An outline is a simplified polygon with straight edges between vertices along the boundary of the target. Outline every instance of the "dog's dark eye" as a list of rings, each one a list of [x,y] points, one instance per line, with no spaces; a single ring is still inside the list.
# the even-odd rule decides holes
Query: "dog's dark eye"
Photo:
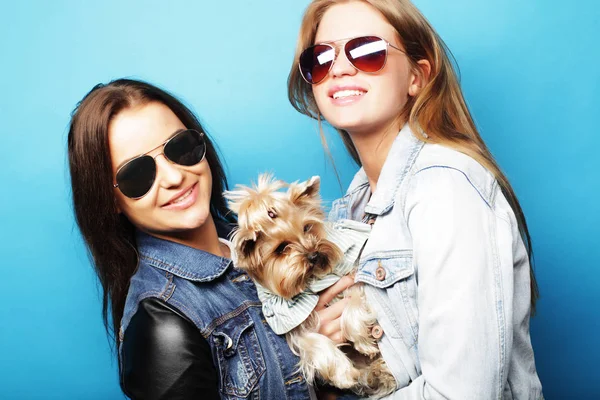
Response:
[[[304,232],[306,233],[310,231],[312,229],[313,225],[312,224],[308,224],[304,226]]]
[[[283,253],[286,249],[289,244],[288,242],[283,242],[276,248],[275,253],[278,254],[278,255]]]

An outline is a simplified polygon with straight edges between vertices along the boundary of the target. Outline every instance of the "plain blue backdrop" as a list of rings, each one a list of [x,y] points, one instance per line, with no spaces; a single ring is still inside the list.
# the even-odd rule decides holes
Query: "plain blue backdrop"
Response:
[[[1,136],[0,257],[2,280],[0,315],[0,399],[123,399],[118,386],[115,361],[101,323],[98,287],[72,215],[66,164],[66,130],[72,108],[94,84],[125,76],[143,78],[169,89],[195,109],[221,148],[231,183],[246,183],[267,169],[285,180],[304,179],[316,174],[323,177],[323,196],[330,201],[342,193],[320,143],[315,123],[296,113],[287,101],[286,82],[302,12],[309,0],[161,1],[23,1],[3,1],[0,5],[0,130]],[[450,46],[461,68],[463,90],[484,138],[512,182],[528,218],[536,254],[537,271],[542,297],[531,329],[537,365],[547,399],[600,399],[599,293],[600,281],[599,140],[600,90],[600,6],[596,1],[510,0],[419,0],[415,1]],[[329,135],[333,154],[345,187],[356,170],[333,133]]]

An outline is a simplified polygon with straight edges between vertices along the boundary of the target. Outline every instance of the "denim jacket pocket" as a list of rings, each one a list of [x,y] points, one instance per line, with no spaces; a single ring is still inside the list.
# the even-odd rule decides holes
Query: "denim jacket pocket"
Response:
[[[243,311],[242,313],[231,318],[216,327],[211,335],[215,345],[221,382],[221,391],[226,399],[245,398],[250,394],[265,371],[265,364],[253,323],[248,311]]]
[[[383,289],[391,286],[401,280],[406,279],[414,274],[414,269],[412,261],[412,251],[392,250],[394,251],[385,251],[375,252],[365,256],[357,273],[356,280],[361,281],[375,287]]]
[[[374,252],[366,255],[356,276],[356,281],[361,281],[375,289],[369,291],[372,295],[372,299],[376,301],[376,306],[379,316],[384,319],[387,326],[386,334],[392,338],[397,340],[401,339],[406,347],[415,351],[418,337],[418,324],[417,287],[412,252],[404,250]],[[394,304],[393,310],[388,306]]]

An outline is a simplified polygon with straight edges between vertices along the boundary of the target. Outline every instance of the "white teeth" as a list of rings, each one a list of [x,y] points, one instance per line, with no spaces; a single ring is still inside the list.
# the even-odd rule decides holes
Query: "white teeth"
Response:
[[[356,90],[343,90],[336,92],[333,94],[333,98],[336,99],[353,96],[360,96],[364,94],[365,93],[364,91]]]
[[[193,187],[191,189],[182,196],[177,199],[173,201],[172,200],[172,204],[176,204],[182,202],[184,200],[192,193]]]

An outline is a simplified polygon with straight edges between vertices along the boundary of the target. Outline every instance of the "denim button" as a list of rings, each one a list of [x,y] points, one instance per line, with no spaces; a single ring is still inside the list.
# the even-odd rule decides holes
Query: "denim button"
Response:
[[[380,325],[374,325],[371,331],[372,336],[376,339],[380,339],[383,335],[384,332]]]
[[[386,278],[386,272],[385,268],[381,265],[381,261],[378,261],[378,265],[379,265],[375,272],[375,276],[377,280],[382,281]]]

